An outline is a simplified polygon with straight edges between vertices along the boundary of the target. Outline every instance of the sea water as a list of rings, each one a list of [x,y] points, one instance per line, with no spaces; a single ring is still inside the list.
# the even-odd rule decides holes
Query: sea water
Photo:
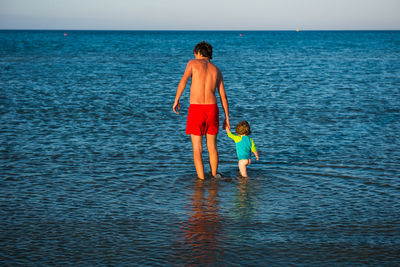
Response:
[[[85,31],[0,31],[0,220],[0,258],[3,266],[82,265],[172,266],[205,265],[223,266],[352,265],[391,266],[400,262],[400,32],[376,31],[227,32]],[[240,120],[247,120],[261,158],[248,167],[249,179],[239,179],[234,143],[221,128],[218,139],[220,179],[197,180],[193,164],[190,137],[185,135],[186,117],[189,104],[189,84],[181,99],[181,115],[176,115],[172,110],[176,89],[196,44],[204,39],[214,47],[213,61],[222,71],[229,104],[232,129]],[[209,171],[207,152],[205,147],[205,170]],[[224,117],[220,103],[221,125]]]

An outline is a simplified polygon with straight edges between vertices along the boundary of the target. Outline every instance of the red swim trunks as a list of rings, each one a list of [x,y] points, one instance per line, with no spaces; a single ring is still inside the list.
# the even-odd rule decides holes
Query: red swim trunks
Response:
[[[217,104],[190,104],[188,113],[187,120],[186,134],[191,134],[201,136],[206,135],[204,134],[216,135],[218,134],[219,126],[219,110]]]

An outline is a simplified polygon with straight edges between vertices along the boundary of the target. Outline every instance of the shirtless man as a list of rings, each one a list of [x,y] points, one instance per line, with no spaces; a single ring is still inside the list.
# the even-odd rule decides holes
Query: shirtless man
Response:
[[[193,150],[193,158],[198,178],[205,179],[202,155],[202,137],[206,134],[207,147],[209,154],[209,160],[212,177],[216,177],[218,166],[217,137],[219,125],[219,110],[217,104],[217,99],[215,94],[217,90],[220,96],[221,102],[225,115],[225,119],[223,124],[223,128],[230,128],[229,119],[229,111],[228,102],[225,91],[222,74],[218,68],[209,61],[212,59],[212,46],[205,42],[201,42],[195,46],[193,51],[195,59],[188,62],[186,69],[177,89],[175,100],[173,106],[173,110],[177,115],[180,108],[179,100],[186,86],[188,79],[192,77],[190,93],[190,103],[187,120],[186,134],[191,135]]]

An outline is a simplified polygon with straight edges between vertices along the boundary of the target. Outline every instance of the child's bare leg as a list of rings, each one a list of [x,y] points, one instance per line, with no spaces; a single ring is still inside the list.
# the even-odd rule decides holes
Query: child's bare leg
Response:
[[[196,170],[198,178],[203,179],[204,179],[204,169],[202,157],[202,136],[193,135],[192,133],[191,137],[193,148],[193,155],[194,163]]]
[[[247,177],[247,165],[251,164],[249,159],[244,159],[246,160],[239,160],[239,163],[238,163],[241,176],[243,177]]]
[[[209,161],[210,165],[211,173],[213,177],[217,174],[218,164],[218,160],[217,141],[217,135],[211,135],[207,134],[207,147],[209,154]]]

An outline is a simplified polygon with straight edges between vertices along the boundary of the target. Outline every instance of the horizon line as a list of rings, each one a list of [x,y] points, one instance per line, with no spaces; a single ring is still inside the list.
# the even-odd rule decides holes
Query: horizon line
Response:
[[[40,29],[36,28],[30,29],[28,28],[24,29],[20,28],[14,29],[10,28],[4,29],[0,28],[0,31],[166,31],[164,32],[171,31],[205,31],[203,32],[212,31],[246,31],[250,32],[251,31],[255,32],[260,31],[400,31],[400,29],[303,29],[299,28],[293,29]]]

